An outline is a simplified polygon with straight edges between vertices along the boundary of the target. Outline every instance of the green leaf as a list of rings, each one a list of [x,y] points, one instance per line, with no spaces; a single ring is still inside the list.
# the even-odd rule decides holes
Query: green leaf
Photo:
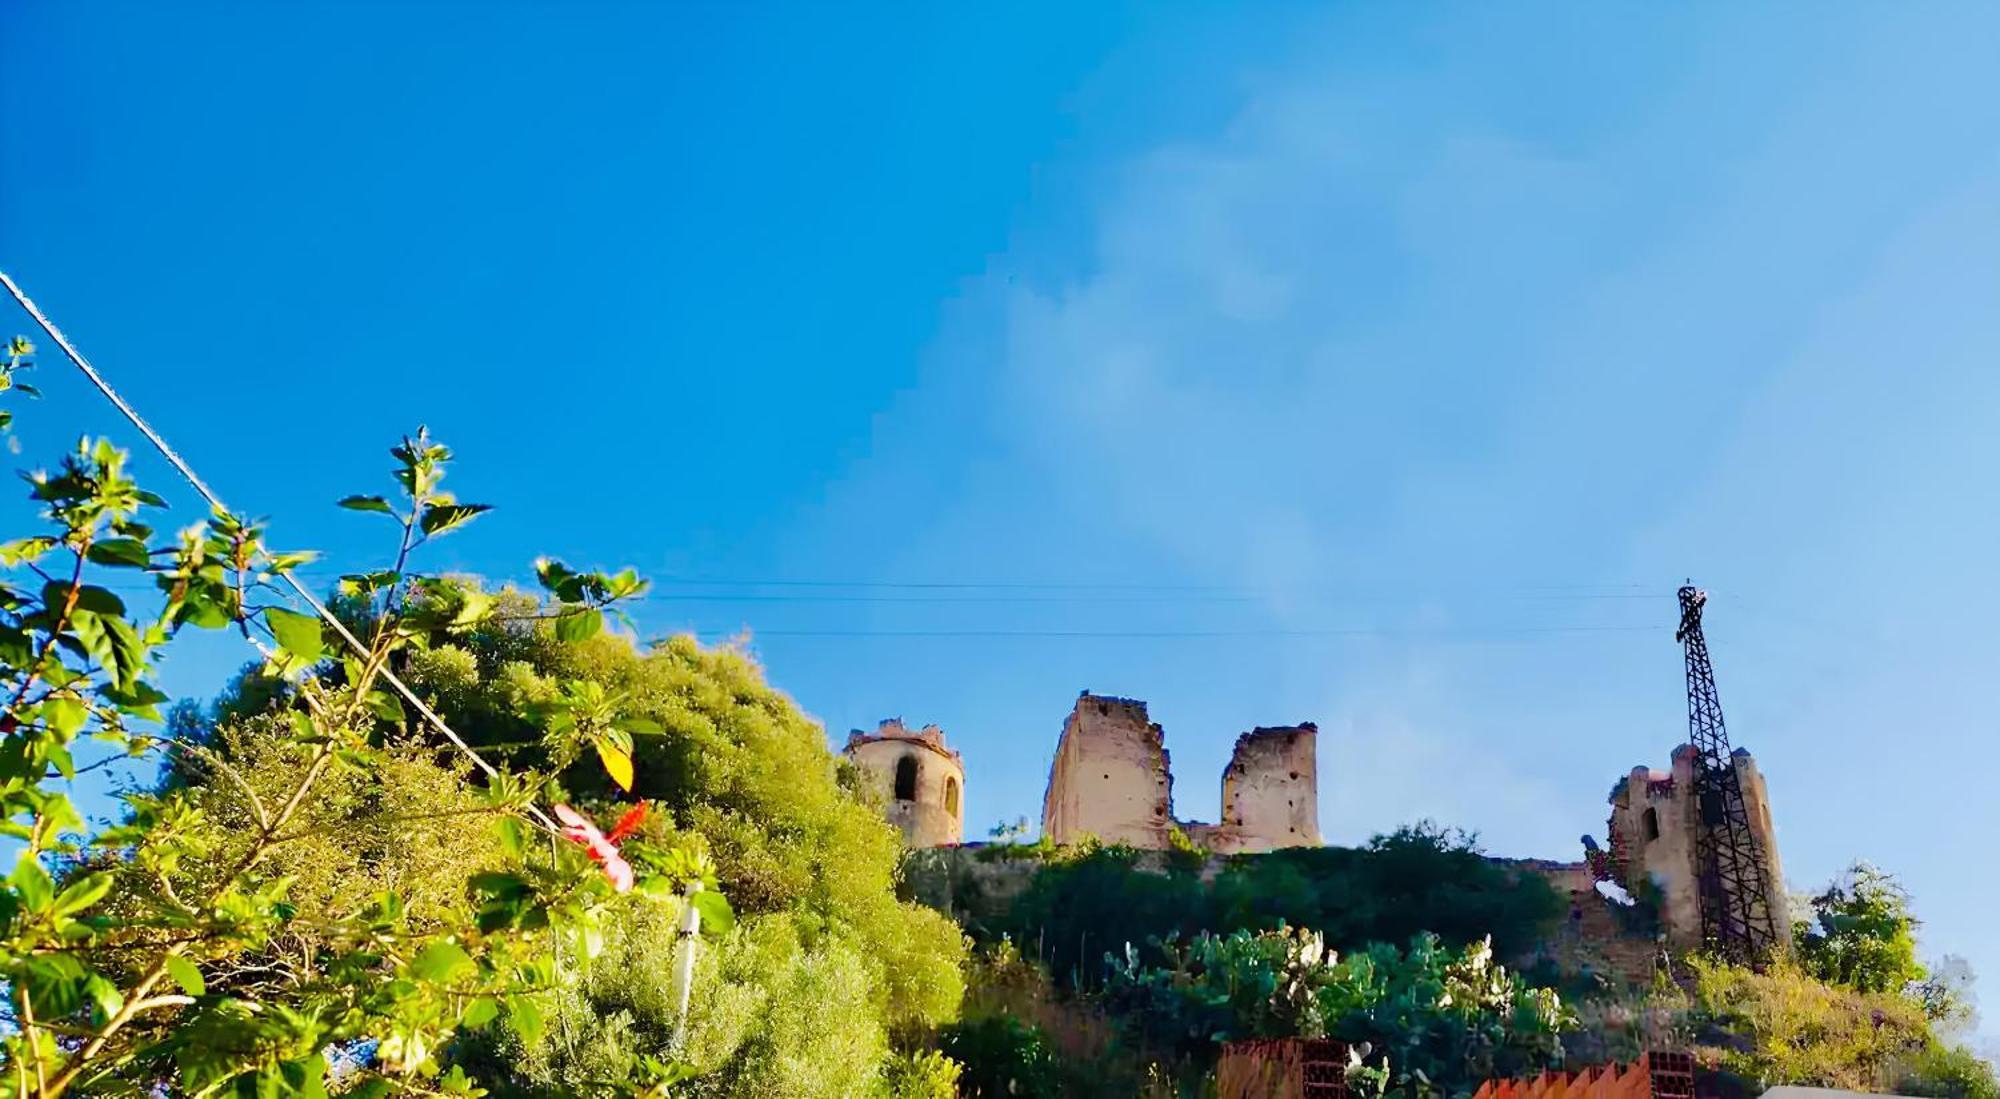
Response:
[[[183,990],[188,995],[198,997],[205,995],[206,990],[205,981],[197,966],[185,957],[180,955],[169,955],[164,962],[167,972]]]
[[[297,613],[281,608],[272,607],[265,610],[266,621],[279,645],[286,653],[307,664],[315,663],[324,657],[325,651],[321,622],[317,617]]]
[[[664,729],[659,722],[647,718],[630,717],[620,719],[616,726],[629,734],[638,735],[664,735]]]
[[[11,566],[27,561],[35,560],[45,554],[57,545],[57,539],[47,536],[35,536],[0,544],[0,564]]]
[[[145,568],[150,562],[148,550],[144,543],[134,538],[110,538],[92,543],[86,552],[87,559],[94,563],[110,567],[130,567]]]
[[[98,872],[85,875],[71,882],[54,900],[53,911],[56,916],[72,916],[89,908],[103,898],[113,885],[113,876],[107,872]]]
[[[404,724],[406,717],[401,699],[388,691],[377,690],[369,692],[367,704],[371,712],[380,720],[399,727]]]
[[[512,857],[519,858],[523,856],[525,849],[525,839],[522,822],[513,816],[503,816],[496,821],[495,826],[505,851]]]
[[[586,640],[600,632],[603,622],[602,612],[592,609],[565,612],[554,620],[555,635],[559,640],[572,643]]]
[[[54,891],[52,880],[35,857],[24,854],[18,861],[8,880],[20,896],[23,908],[31,912],[45,911],[53,903]]]
[[[723,893],[710,890],[704,890],[692,894],[688,899],[701,917],[703,932],[719,936],[726,934],[735,926],[735,913]]]
[[[448,940],[442,940],[430,944],[420,951],[410,964],[410,975],[420,980],[435,983],[446,983],[454,978],[475,968],[476,964],[461,946]]]
[[[508,998],[507,1006],[510,1026],[528,1047],[533,1048],[538,1041],[544,1029],[543,1013],[529,995],[515,995]]]
[[[85,991],[93,1003],[92,1017],[94,1022],[101,1025],[116,1015],[124,1004],[124,997],[113,982],[99,974],[93,973],[85,981]]]
[[[490,996],[473,997],[460,1017],[460,1026],[467,1029],[479,1029],[494,1020],[499,1015],[499,1005],[495,998]]]
[[[90,611],[97,614],[109,616],[124,616],[125,606],[119,597],[106,589],[91,585],[82,585],[77,591],[74,605],[78,608]],[[58,607],[62,604],[58,601],[50,605]]]
[[[54,733],[66,742],[81,731],[87,722],[89,714],[88,708],[79,700],[65,695],[48,699],[40,707],[42,721]]]
[[[393,509],[386,499],[380,496],[362,495],[351,495],[338,500],[338,506],[352,510],[376,512],[394,515]]]
[[[427,536],[441,535],[466,523],[484,512],[491,510],[491,505],[465,504],[432,504],[424,509],[419,525]]]

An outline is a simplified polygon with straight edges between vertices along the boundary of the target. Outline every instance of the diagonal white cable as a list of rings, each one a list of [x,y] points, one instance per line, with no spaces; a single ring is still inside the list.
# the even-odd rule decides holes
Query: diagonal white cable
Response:
[[[0,283],[68,358],[121,414],[137,428],[210,506],[220,512],[234,514],[194,470],[97,371],[10,276],[0,270]],[[385,666],[379,673],[432,727],[448,739],[488,777],[499,777],[499,771],[482,757],[404,682]],[[278,575],[359,657],[368,658],[368,648],[287,570]],[[532,802],[527,807],[538,823],[552,832],[560,832],[560,827]],[[268,561],[270,557],[268,550],[259,550]]]

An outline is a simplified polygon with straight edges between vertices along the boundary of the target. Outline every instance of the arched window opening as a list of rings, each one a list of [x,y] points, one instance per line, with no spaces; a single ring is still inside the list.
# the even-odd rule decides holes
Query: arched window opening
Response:
[[[947,814],[955,817],[959,811],[959,787],[958,780],[954,777],[948,777],[945,784],[944,801],[944,807]]]
[[[1645,841],[1650,842],[1659,838],[1660,833],[1657,809],[1649,807],[1644,813],[1642,818]]]
[[[916,797],[918,770],[918,762],[914,756],[906,755],[898,760],[894,780],[894,799],[904,801],[914,801]]]

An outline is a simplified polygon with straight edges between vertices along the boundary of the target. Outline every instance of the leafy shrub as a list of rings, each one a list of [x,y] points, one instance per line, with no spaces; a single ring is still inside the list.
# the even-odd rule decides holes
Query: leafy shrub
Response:
[[[133,482],[122,450],[86,439],[56,470],[27,477],[46,532],[0,545],[0,564],[34,574],[0,586],[0,830],[19,842],[14,868],[0,889],[0,977],[9,1003],[0,1072],[38,1094],[323,1094],[331,1050],[341,1051],[346,1086],[370,1095],[411,1088],[466,1095],[474,1084],[436,1056],[453,1035],[506,1022],[517,1035],[535,1032],[558,951],[584,949],[619,889],[634,889],[665,911],[704,875],[685,851],[633,844],[625,855],[599,834],[592,865],[537,803],[541,777],[485,768],[481,781],[457,744],[442,765],[384,674],[434,638],[488,619],[493,605],[448,597],[452,584],[411,570],[411,551],[487,511],[438,490],[450,452],[420,431],[395,448],[399,497],[349,497],[345,505],[394,519],[394,567],[348,578],[358,615],[355,636],[327,635],[322,617],[283,606],[290,573],[313,555],[270,551],[259,527],[219,508],[175,538],[157,538],[148,519],[165,501]],[[157,708],[167,698],[149,682],[156,659],[184,629],[233,629],[261,652],[255,704],[218,731],[185,710],[169,722]],[[57,779],[78,773],[72,748],[87,738],[138,759],[175,764],[157,788],[127,793],[121,820],[91,835]],[[551,615],[589,616],[644,587],[636,577],[573,576],[589,591],[553,595]],[[15,340],[0,371],[0,389],[8,389],[28,347]],[[109,585],[129,590],[154,592],[146,611],[131,610]],[[550,832],[550,846],[522,842],[533,826]]]
[[[1899,1094],[1937,1099],[2000,1099],[2000,1085],[1993,1066],[1965,1047],[1933,1042],[1898,1066],[1893,1076],[1895,1089]]]
[[[940,1039],[942,1051],[964,1067],[959,1080],[960,1094],[969,1097],[1051,1097],[1060,1095],[1060,1067],[1041,1027],[1009,1016],[995,1014],[964,1021],[944,1029]]]
[[[955,1099],[959,1094],[958,1083],[963,1066],[935,1049],[892,1053],[884,1073],[885,1091],[889,1099]]]
[[[1692,1017],[1698,1039],[1719,1036],[1724,1040],[1710,1047],[1709,1057],[1722,1068],[1768,1086],[1791,1084],[1876,1092],[1892,1084],[1892,1068],[1905,1059],[1921,1053],[1930,1043],[1929,1027],[1920,1006],[1900,995],[1861,992],[1820,981],[1787,960],[1772,964],[1764,974],[1699,956],[1687,960],[1693,979]]]
[[[1067,986],[1088,990],[1102,981],[1104,956],[1152,939],[1295,926],[1314,927],[1334,946],[1348,950],[1374,942],[1404,942],[1423,931],[1435,934],[1445,943],[1457,947],[1491,937],[1496,953],[1510,957],[1527,953],[1562,907],[1552,888],[1538,875],[1517,873],[1483,856],[1471,835],[1420,824],[1376,837],[1363,848],[1298,848],[1227,859],[1210,881],[1186,864],[1189,853],[1143,854],[1119,847],[1013,848],[1012,852],[1039,851],[1045,862],[1026,891],[996,916],[958,912],[978,935],[1005,934],[1032,952]]]
[[[1918,985],[1928,975],[1918,960],[1915,933],[1919,923],[1911,912],[1909,895],[1895,878],[1864,862],[1858,863],[1810,902],[1811,918],[1794,923],[1794,953],[1803,972],[1827,982],[1867,993],[1899,993]]]
[[[1286,930],[1198,936],[1183,948],[1171,942],[1156,944],[1168,962],[1148,965],[1134,947],[1115,966],[1104,996],[1106,1003],[1157,1040],[1174,1045],[1192,1057],[1213,1056],[1216,1043],[1242,1038],[1329,1037],[1368,1044],[1387,1058],[1389,1071],[1400,1081],[1424,1081],[1448,1091],[1463,1090],[1494,1075],[1513,1075],[1559,1065],[1564,1055],[1559,1035],[1576,1024],[1575,1016],[1551,990],[1531,988],[1493,961],[1490,943],[1483,940],[1455,951],[1442,946],[1435,935],[1419,935],[1405,951],[1378,943],[1343,959],[1314,931]]]

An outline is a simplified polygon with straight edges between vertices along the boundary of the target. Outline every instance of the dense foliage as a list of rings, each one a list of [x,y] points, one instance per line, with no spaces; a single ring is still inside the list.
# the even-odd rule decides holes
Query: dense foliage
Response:
[[[1374,1064],[1388,1071],[1393,1088],[1436,1088],[1447,1094],[1469,1093],[1486,1078],[1536,1072],[1563,1063],[1562,1032],[1576,1026],[1576,1017],[1552,990],[1532,988],[1493,960],[1490,942],[1482,940],[1458,949],[1445,949],[1434,935],[1418,935],[1405,950],[1379,943],[1343,957],[1316,932],[1288,929],[1260,933],[1202,934],[1186,944],[1160,943],[1166,964],[1147,964],[1134,947],[1117,963],[1103,995],[1106,1003],[1141,1025],[1151,1038],[1193,1054],[1212,1052],[1214,1043],[1244,1038],[1327,1037],[1368,1044]]]
[[[1810,900],[1810,917],[1794,923],[1794,953],[1803,971],[1819,980],[1866,993],[1898,993],[1921,984],[1928,975],[1917,956],[1916,931],[1918,923],[1911,910],[1909,895],[1893,877],[1866,863],[1860,863]]]
[[[1793,1084],[1965,1099],[2000,1095],[1992,1067],[1952,1040],[1956,1029],[1971,1021],[1970,972],[1950,960],[1934,974],[1918,961],[1915,934],[1918,925],[1908,895],[1892,875],[1861,862],[1808,901],[1808,916],[1796,923],[1793,950],[1760,973],[1701,956],[1690,959],[1688,1019],[1710,1062],[1759,1086]]]
[[[1128,848],[1089,845],[1052,851],[1030,846],[1001,849],[1000,857],[1034,855],[1043,861],[1024,893],[1001,904],[955,893],[952,905],[976,936],[991,941],[1005,935],[1045,962],[1060,981],[1071,987],[1092,988],[1102,981],[1105,957],[1156,939],[1290,926],[1314,928],[1337,948],[1352,949],[1376,942],[1402,942],[1427,931],[1453,947],[1491,938],[1495,951],[1510,957],[1531,950],[1542,929],[1561,912],[1561,901],[1540,875],[1518,873],[1482,855],[1471,835],[1420,824],[1377,836],[1362,848],[1299,848],[1224,860],[1217,873],[1206,875],[1205,857],[1143,855]]]
[[[706,851],[743,922],[701,965],[685,1056],[706,1074],[687,1088],[699,1094],[852,1096],[925,1077],[890,1046],[955,1018],[963,991],[964,938],[948,917],[894,896],[902,842],[877,808],[856,796],[816,724],[765,682],[758,667],[737,649],[705,649],[680,636],[643,651],[624,637],[605,634],[568,646],[519,623],[495,622],[413,660],[410,676],[473,742],[521,761],[562,768],[564,782],[608,796],[612,791],[593,761],[556,755],[536,720],[516,717],[573,697],[590,697],[642,723],[631,743],[634,793],[654,805],[647,835]],[[553,1024],[539,1043],[468,1053],[500,1091],[548,1095],[606,1078],[618,1064],[671,1053],[668,947],[672,929],[639,909],[612,918],[605,958],[585,969],[559,999]]]
[[[470,1093],[473,1083],[437,1058],[453,1033],[505,1023],[516,1035],[536,1034],[558,956],[592,953],[603,909],[624,888],[674,912],[707,876],[694,852],[633,842],[622,852],[598,834],[589,855],[567,840],[596,828],[564,806],[575,827],[558,826],[538,803],[544,785],[535,775],[493,771],[467,781],[475,760],[456,745],[439,753],[392,690],[390,664],[491,616],[493,606],[410,568],[412,551],[483,513],[438,488],[449,453],[420,432],[394,449],[399,498],[351,497],[346,506],[390,516],[395,525],[393,565],[345,579],[363,628],[329,639],[322,618],[285,607],[278,584],[310,555],[269,551],[259,526],[223,512],[166,539],[145,520],[165,502],[133,482],[121,450],[86,439],[55,470],[27,477],[45,531],[0,546],[17,579],[1,587],[0,829],[20,843],[15,867],[0,891],[0,966],[9,999],[2,1074],[22,1093],[322,1094],[333,1050],[343,1051],[343,1086],[361,1093]],[[156,657],[184,629],[231,628],[259,650],[272,704],[258,721],[217,738],[168,739],[150,677]],[[85,738],[132,758],[176,757],[178,780],[128,797],[122,822],[91,836],[64,790]],[[635,578],[581,577],[545,605],[552,620],[573,623],[642,588]],[[114,588],[152,590],[152,611],[133,612]],[[3,373],[9,388],[28,348],[15,340]],[[525,842],[539,828],[556,842]],[[430,837],[443,851],[412,851]],[[455,871],[432,877],[441,858]]]

